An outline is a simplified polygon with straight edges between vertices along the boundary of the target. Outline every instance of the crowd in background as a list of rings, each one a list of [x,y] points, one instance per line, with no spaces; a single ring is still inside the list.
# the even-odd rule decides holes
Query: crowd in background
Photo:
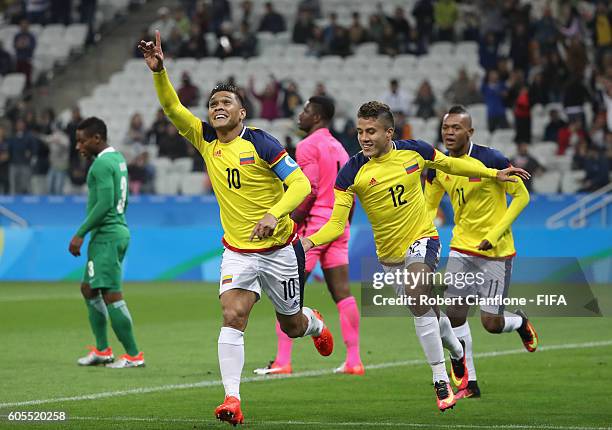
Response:
[[[587,171],[582,191],[592,191],[607,184],[612,163],[612,9],[605,1],[557,2],[546,6],[536,16],[530,2],[488,0],[458,3],[453,0],[418,0],[410,11],[398,7],[387,14],[380,5],[373,15],[366,17],[355,11],[350,26],[341,26],[335,13],[323,18],[319,1],[307,0],[298,2],[293,28],[288,28],[286,18],[275,10],[272,3],[265,3],[263,14],[256,20],[251,0],[231,4],[228,0],[197,1],[183,0],[176,9],[160,8],[157,21],[138,38],[151,39],[151,29],[159,29],[162,34],[165,55],[169,57],[251,57],[258,53],[258,32],[289,32],[292,42],[307,45],[307,55],[350,55],[358,44],[376,41],[380,55],[426,54],[433,42],[476,40],[482,75],[473,75],[463,68],[458,68],[456,77],[442,94],[436,94],[428,80],[420,82],[414,94],[404,93],[399,80],[391,80],[388,92],[379,96],[396,113],[396,138],[412,137],[411,118],[438,118],[452,104],[485,104],[488,131],[513,127],[518,155],[512,160],[514,164],[536,173],[545,169],[530,153],[533,137],[532,112],[538,104],[549,117],[542,140],[556,142],[559,154],[574,153],[572,168]],[[85,180],[87,163],[80,159],[74,148],[74,129],[81,117],[76,108],[69,124],[58,125],[51,110],[36,113],[32,107],[21,105],[11,111],[10,122],[0,129],[0,193],[63,193],[81,187]],[[195,171],[202,171],[201,159],[160,113],[151,127],[147,129],[138,115],[132,117],[123,145],[133,148],[131,160],[136,192],[153,192],[154,170],[143,147],[157,145],[161,157],[178,158],[193,157]],[[270,120],[295,117],[304,101],[314,94],[302,94],[296,81],[279,81],[272,75],[264,89],[258,93],[252,83],[240,89],[249,114],[258,111],[258,117]],[[207,95],[184,73],[178,89],[179,98],[187,106],[201,106]],[[351,154],[358,152],[354,120],[348,119],[334,132]],[[205,34],[216,33],[217,46],[208,46]],[[316,93],[339,97],[326,91],[322,81],[317,86]],[[0,73],[6,62],[0,48]],[[239,14],[232,13],[232,6],[239,8]]]

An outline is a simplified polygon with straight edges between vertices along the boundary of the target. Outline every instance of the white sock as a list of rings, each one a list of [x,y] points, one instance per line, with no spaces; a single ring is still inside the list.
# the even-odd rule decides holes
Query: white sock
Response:
[[[463,340],[465,347],[466,365],[468,369],[468,379],[471,381],[476,381],[476,374],[473,356],[472,342],[471,331],[467,320],[463,325],[453,328],[453,330],[458,339]]]
[[[308,325],[306,330],[303,336],[319,336],[324,328],[324,324],[316,317],[314,313],[311,308],[306,307],[302,307],[302,313],[307,317],[308,321]]]
[[[522,317],[516,314],[508,312],[504,312],[504,329],[501,331],[505,333],[514,331],[521,327],[523,321]]]
[[[226,396],[233,396],[240,399],[239,391],[241,375],[244,363],[244,332],[228,327],[222,327],[220,333],[218,341],[218,351],[219,365]]]
[[[440,328],[437,317],[432,308],[424,316],[414,317],[415,330],[422,347],[427,360],[432,369],[434,383],[441,380],[448,382],[449,380],[446,370],[442,342],[440,335]]]
[[[440,333],[443,345],[449,351],[452,358],[456,360],[461,358],[463,355],[463,349],[460,342],[452,328],[451,323],[448,317],[444,312],[440,311],[439,325],[440,327]]]

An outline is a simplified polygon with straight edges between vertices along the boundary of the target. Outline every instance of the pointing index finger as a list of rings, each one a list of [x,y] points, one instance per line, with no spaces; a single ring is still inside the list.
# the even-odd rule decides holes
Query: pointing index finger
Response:
[[[155,32],[155,36],[156,40],[155,42],[155,46],[161,48],[161,38],[159,30],[156,30]]]

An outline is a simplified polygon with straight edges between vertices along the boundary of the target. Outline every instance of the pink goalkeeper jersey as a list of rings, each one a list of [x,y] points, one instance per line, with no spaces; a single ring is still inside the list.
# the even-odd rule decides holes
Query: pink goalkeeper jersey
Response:
[[[309,213],[307,220],[308,228],[319,227],[325,224],[331,216],[334,203],[334,187],[337,175],[340,169],[349,159],[348,154],[340,142],[333,137],[327,127],[317,130],[298,144],[296,151],[296,161],[311,183],[312,191],[317,193],[316,200]]]

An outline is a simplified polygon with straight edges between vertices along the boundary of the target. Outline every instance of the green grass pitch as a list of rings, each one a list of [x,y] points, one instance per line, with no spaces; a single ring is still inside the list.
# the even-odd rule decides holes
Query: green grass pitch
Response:
[[[441,414],[436,408],[429,372],[409,318],[363,318],[361,322],[361,346],[364,363],[368,368],[364,377],[331,374],[331,370],[344,360],[345,351],[340,332],[336,309],[323,285],[314,283],[307,286],[305,303],[321,310],[336,339],[336,349],[330,358],[319,357],[310,339],[300,339],[294,343],[293,367],[297,377],[282,379],[253,378],[252,370],[267,363],[275,353],[274,315],[267,297],[256,305],[245,335],[246,360],[241,391],[247,428],[259,429],[358,428],[362,429],[407,428],[457,428],[546,429],[606,428],[612,425],[612,318],[534,318],[542,349],[533,355],[522,351],[518,334],[489,335],[476,319],[471,319],[479,383],[484,397],[459,401],[453,410]],[[121,370],[77,367],[76,360],[93,341],[78,284],[54,283],[0,283],[0,428],[137,429],[190,429],[227,428],[228,424],[216,422],[212,411],[223,400],[216,350],[221,318],[216,284],[178,283],[139,283],[125,285],[125,296],[134,319],[137,340],[146,357],[147,368]],[[10,411],[65,411],[69,418],[63,423],[8,422]],[[112,333],[108,333],[116,356],[124,352]],[[359,297],[357,284],[353,292]]]

